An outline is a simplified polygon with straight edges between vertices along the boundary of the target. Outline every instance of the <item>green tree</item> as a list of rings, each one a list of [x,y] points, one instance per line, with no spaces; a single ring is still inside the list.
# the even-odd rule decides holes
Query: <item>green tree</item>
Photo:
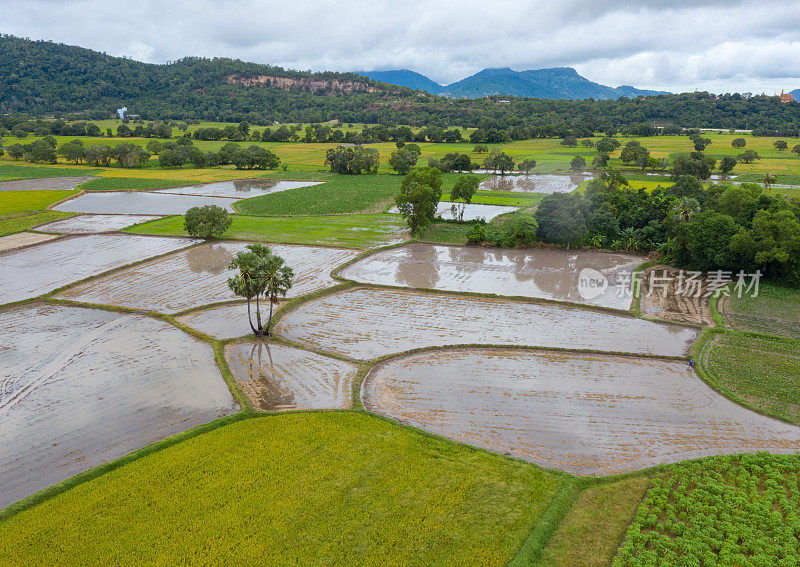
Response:
[[[788,144],[785,140],[779,139],[781,140],[776,140],[773,145],[779,151],[783,151],[787,149],[788,149]]]
[[[711,169],[707,159],[701,152],[693,152],[688,155],[680,155],[673,160],[673,165],[671,173],[673,180],[684,175],[690,175],[698,179],[708,179],[711,174]]]
[[[10,157],[15,160],[18,160],[22,158],[24,154],[24,147],[20,144],[16,143],[11,145],[6,148]]]
[[[528,158],[523,160],[517,164],[518,169],[523,172],[527,175],[536,167],[537,163],[535,159]]]
[[[155,140],[149,140],[146,146],[146,150],[153,155],[158,155],[162,149],[162,145],[159,141]]]
[[[745,139],[743,138],[735,138],[735,139],[731,141],[731,145],[733,148],[740,149],[745,147],[747,143]]]
[[[404,175],[409,173],[417,163],[418,155],[413,151],[404,148],[392,153],[389,160],[389,166],[399,174]]]
[[[799,157],[800,157],[800,144],[798,144],[794,146],[793,147],[791,151],[791,152],[795,154]]]
[[[186,211],[184,219],[184,228],[190,236],[197,237],[207,240],[220,237],[232,224],[232,219],[227,210],[217,205],[206,205],[201,207],[193,207]]]
[[[441,188],[442,184],[441,173],[437,168],[426,167],[414,170],[405,176],[401,185],[400,194],[396,197],[395,202],[401,215],[405,218],[413,235],[419,234],[434,220],[438,204],[441,198]]]
[[[751,149],[752,150],[747,150],[739,155],[736,161],[747,164],[753,163],[756,159],[757,160],[761,159],[759,154],[755,151]]]
[[[586,169],[586,160],[581,156],[576,156],[572,158],[570,164],[570,168],[574,171],[578,171]]]
[[[593,168],[601,169],[607,167],[610,160],[609,154],[605,153],[600,153],[593,159],[592,164]]]
[[[578,145],[578,143],[577,139],[573,136],[568,136],[564,138],[561,140],[560,144],[569,147],[574,147]]]
[[[270,248],[263,244],[255,243],[247,246],[245,250],[238,252],[229,265],[229,269],[236,270],[236,274],[227,281],[229,287],[236,295],[246,298],[248,311],[248,321],[253,332],[258,337],[269,336],[272,317],[272,308],[280,296],[285,296],[292,285],[294,277],[293,271],[287,266],[282,258],[273,254]],[[269,317],[266,330],[262,325],[260,307],[260,300],[262,296],[270,303]],[[256,325],[253,324],[251,306],[253,299],[256,304]]]
[[[482,153],[487,153],[489,150],[487,145],[483,144],[478,144],[474,146],[473,151],[475,153],[481,154]]]
[[[454,186],[449,193],[452,200],[459,204],[454,206],[458,213],[457,217],[459,221],[463,221],[466,205],[470,203],[480,184],[480,179],[477,175],[470,173],[459,177]]]
[[[538,225],[537,235],[544,242],[564,244],[569,249],[570,243],[582,241],[587,235],[587,223],[582,209],[581,196],[577,194],[568,193],[555,193],[545,196],[539,204],[535,212],[535,219]]]
[[[330,166],[330,171],[335,173],[356,175],[364,173],[376,173],[379,160],[379,154],[378,150],[358,146],[354,147],[342,146],[329,149],[326,153],[325,164]]]
[[[62,157],[66,160],[76,164],[84,162],[86,157],[86,150],[81,140],[76,139],[60,146],[57,151],[58,155]]]
[[[738,164],[737,159],[732,156],[725,155],[721,160],[719,166],[720,172],[726,175]]]

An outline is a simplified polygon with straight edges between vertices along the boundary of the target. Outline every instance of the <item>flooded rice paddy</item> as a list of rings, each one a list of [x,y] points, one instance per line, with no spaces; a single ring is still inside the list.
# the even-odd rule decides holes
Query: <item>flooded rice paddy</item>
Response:
[[[233,212],[231,204],[239,199],[227,198],[194,196],[137,191],[117,191],[113,192],[100,192],[86,193],[57,205],[52,209],[61,211],[100,214],[160,215],[183,215],[190,207],[209,205],[217,205]]]
[[[697,335],[697,330],[676,325],[662,324],[626,316],[552,304],[536,304],[509,300],[383,289],[361,289],[357,288],[336,293],[306,302],[281,317],[275,328],[276,335],[322,350],[364,360],[421,347],[466,344],[522,345],[555,348],[583,349],[674,356],[684,356]]]
[[[387,361],[369,372],[361,392],[365,408],[459,441],[576,474],[594,476],[634,471],[658,464],[708,456],[766,450],[779,453],[792,453],[800,449],[800,428],[751,412],[719,395],[697,378],[684,363],[618,356],[491,349],[462,349],[413,354]]]
[[[193,241],[189,239],[127,235],[89,235],[55,240],[9,252],[0,255],[0,303],[8,303],[32,298],[85,278],[128,264],[189,246]]]
[[[629,309],[632,299],[631,273],[644,259],[629,255],[588,251],[570,251],[551,249],[514,250],[473,247],[443,246],[417,243],[376,253],[348,266],[339,273],[342,277],[362,283],[518,296],[574,302],[619,309]],[[607,286],[595,296],[580,291],[579,280],[583,269],[592,270],[607,281]]]
[[[290,181],[270,179],[238,179],[191,186],[160,190],[159,193],[190,195],[212,197],[222,197],[239,199],[259,196],[282,191],[314,185],[322,183],[311,181]]]
[[[189,336],[168,323],[140,315],[123,314],[101,310],[51,305],[33,305],[0,311],[1,354],[3,362],[0,372],[0,508],[39,490],[153,442],[239,410],[216,366],[211,346]]]
[[[161,218],[157,216],[147,215],[84,214],[40,225],[35,229],[40,231],[67,234],[89,234],[116,231],[137,224]]]
[[[226,279],[234,273],[228,269],[230,261],[237,252],[245,249],[246,243],[225,243],[208,243],[120,271],[106,277],[96,279],[60,293],[57,297],[79,301],[128,307],[165,313],[174,313],[212,303],[227,301],[238,298],[228,288]],[[360,252],[351,250],[309,246],[275,245],[271,249],[286,260],[287,264],[295,271],[295,281],[287,297],[297,297],[338,283],[329,276],[332,269],[356,256]]]
[[[469,221],[481,219],[488,221],[502,214],[509,213],[517,210],[519,207],[479,204],[464,204],[463,221]],[[440,202],[437,206],[436,216],[446,220],[451,220],[458,217],[458,210],[463,206],[452,202]],[[399,214],[397,207],[392,207],[388,213]],[[459,208],[454,216],[452,208],[454,204]]]
[[[92,176],[81,176],[79,177],[60,177],[44,178],[24,179],[0,182],[0,191],[46,190],[69,190],[73,189],[80,184],[96,178]]]
[[[323,409],[345,409],[351,406],[352,381],[358,370],[357,365],[284,345],[259,341],[226,345],[225,357],[236,380],[256,410]]]
[[[0,252],[3,252],[52,240],[59,237],[56,235],[41,234],[29,232],[22,232],[0,237]]]
[[[177,321],[191,328],[204,333],[216,339],[222,340],[247,336],[252,333],[248,320],[247,306],[245,302],[229,305],[225,305],[192,312],[176,317]],[[251,306],[253,323],[257,322],[254,302]],[[266,321],[267,310],[262,310],[262,322]]]
[[[593,179],[594,175],[590,173],[576,173],[566,175],[544,174],[516,175],[496,175],[482,182],[479,187],[480,190],[520,192],[530,192],[547,194],[558,193],[568,193],[574,191],[584,181]]]

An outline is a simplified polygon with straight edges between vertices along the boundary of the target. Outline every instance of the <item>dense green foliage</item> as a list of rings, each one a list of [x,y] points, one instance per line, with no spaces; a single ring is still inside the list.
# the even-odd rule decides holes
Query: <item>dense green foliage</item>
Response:
[[[660,186],[649,192],[644,189],[630,190],[626,179],[613,169],[589,183],[586,194],[553,194],[544,197],[536,210],[539,238],[545,242],[572,245],[576,244],[630,251],[660,251],[665,258],[681,267],[704,271],[720,270],[753,272],[760,269],[767,276],[797,284],[800,278],[800,205],[788,202],[782,195],[767,194],[762,187],[752,184],[735,185],[721,184],[705,188],[696,178],[689,175],[679,175],[674,184],[666,189]]]
[[[759,133],[775,131],[787,136],[800,134],[800,104],[780,104],[778,96],[718,95],[703,92],[594,101],[553,100],[506,97],[508,103],[499,103],[500,96],[469,100],[417,94],[408,88],[379,84],[357,74],[305,73],[235,60],[188,58],[164,65],[146,64],[85,49],[47,42],[26,40],[7,35],[0,37],[0,112],[27,112],[37,116],[82,112],[82,118],[108,118],[123,104],[145,119],[201,119],[258,124],[277,122],[320,123],[336,119],[346,122],[445,126],[449,124],[482,128],[472,143],[498,142],[535,137],[587,136],[593,132],[623,130],[636,135],[653,135],[652,122],[669,123],[684,127],[703,127],[757,129]],[[272,85],[275,78],[292,79],[292,85],[280,88]]]
[[[414,170],[404,177],[398,194],[395,199],[395,203],[401,215],[406,219],[412,235],[417,235],[433,222],[442,193],[442,180],[440,171],[436,168],[428,167]]]
[[[613,563],[614,567],[633,566],[639,567],[686,565],[754,567],[780,565],[797,565],[800,561],[800,462],[796,456],[776,456],[761,453],[737,457],[723,457],[684,463],[669,468],[656,476],[630,527]]]
[[[371,416],[349,412],[306,412],[260,417],[227,425],[130,463],[6,520],[0,533],[0,565],[222,564],[235,565],[492,565],[505,564],[512,557],[561,484],[562,477],[525,464],[435,438]]]
[[[197,237],[208,240],[221,237],[231,225],[232,219],[227,210],[217,205],[205,205],[201,207],[193,207],[187,210],[184,219],[184,228],[189,235],[193,237]]]

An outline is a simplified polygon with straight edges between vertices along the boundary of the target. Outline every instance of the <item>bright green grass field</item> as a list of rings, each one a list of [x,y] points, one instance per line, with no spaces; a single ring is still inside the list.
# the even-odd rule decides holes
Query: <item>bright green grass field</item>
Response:
[[[299,217],[260,217],[232,215],[233,222],[222,238],[229,239],[283,243],[340,246],[350,248],[364,249],[389,243],[401,239],[401,232],[407,228],[405,222],[397,215],[379,214],[342,215]],[[187,235],[183,228],[184,216],[173,216],[144,223],[128,228],[126,232],[141,234],[172,235]]]
[[[53,177],[63,177],[86,176],[93,175],[100,170],[87,168],[83,169],[57,168],[28,164],[23,165],[9,164],[0,165],[0,181],[22,179]]]
[[[158,179],[127,177],[102,177],[100,178],[91,180],[79,185],[78,188],[84,190],[104,190],[108,191],[131,190],[140,190],[157,189],[192,185],[193,181],[168,179]]]
[[[235,422],[134,461],[4,521],[0,533],[0,564],[7,565],[351,565],[503,565],[513,556],[565,478],[528,465],[428,436],[368,415],[349,412],[318,412],[273,415]]]
[[[800,341],[788,339],[765,337],[730,332],[717,335],[705,348],[701,362],[715,385],[724,392],[729,392],[746,401],[760,411],[794,422],[800,422],[800,345]]]
[[[471,201],[472,203],[508,206],[529,207],[538,204],[544,196],[544,194],[536,193],[514,192],[480,190],[476,192]],[[450,193],[443,193],[441,201],[451,201]]]
[[[0,215],[19,212],[41,210],[54,203],[70,196],[78,192],[74,190],[33,190],[29,191],[0,191]]]
[[[72,216],[76,213],[71,213],[56,211],[41,211],[30,213],[19,213],[4,215],[0,216],[0,236],[3,236],[28,230],[41,224]]]
[[[328,175],[319,180],[330,179],[327,183],[254,197],[242,200],[233,205],[239,213],[250,215],[283,216],[288,215],[316,215],[367,212],[375,213],[380,212],[390,204],[399,191],[402,178],[396,175]]]
[[[800,294],[796,288],[785,287],[767,283],[761,283],[757,298],[744,295],[740,298],[735,295],[725,299],[723,310],[727,325],[736,330],[778,335],[800,339]]]

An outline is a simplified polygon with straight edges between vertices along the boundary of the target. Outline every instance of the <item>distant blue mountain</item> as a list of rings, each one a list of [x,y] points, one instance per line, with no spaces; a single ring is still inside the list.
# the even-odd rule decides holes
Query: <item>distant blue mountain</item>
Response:
[[[800,102],[800,89],[796,89],[792,91],[791,90],[789,94],[791,94],[795,100],[795,101]]]
[[[626,85],[614,88],[590,81],[580,75],[572,68],[561,67],[535,70],[515,71],[509,68],[495,68],[485,69],[469,77],[448,85],[441,85],[418,73],[406,69],[398,70],[362,72],[361,74],[375,80],[453,97],[479,98],[490,95],[502,95],[550,99],[615,99],[622,96],[632,98],[638,96],[669,94],[663,91],[642,90]]]

